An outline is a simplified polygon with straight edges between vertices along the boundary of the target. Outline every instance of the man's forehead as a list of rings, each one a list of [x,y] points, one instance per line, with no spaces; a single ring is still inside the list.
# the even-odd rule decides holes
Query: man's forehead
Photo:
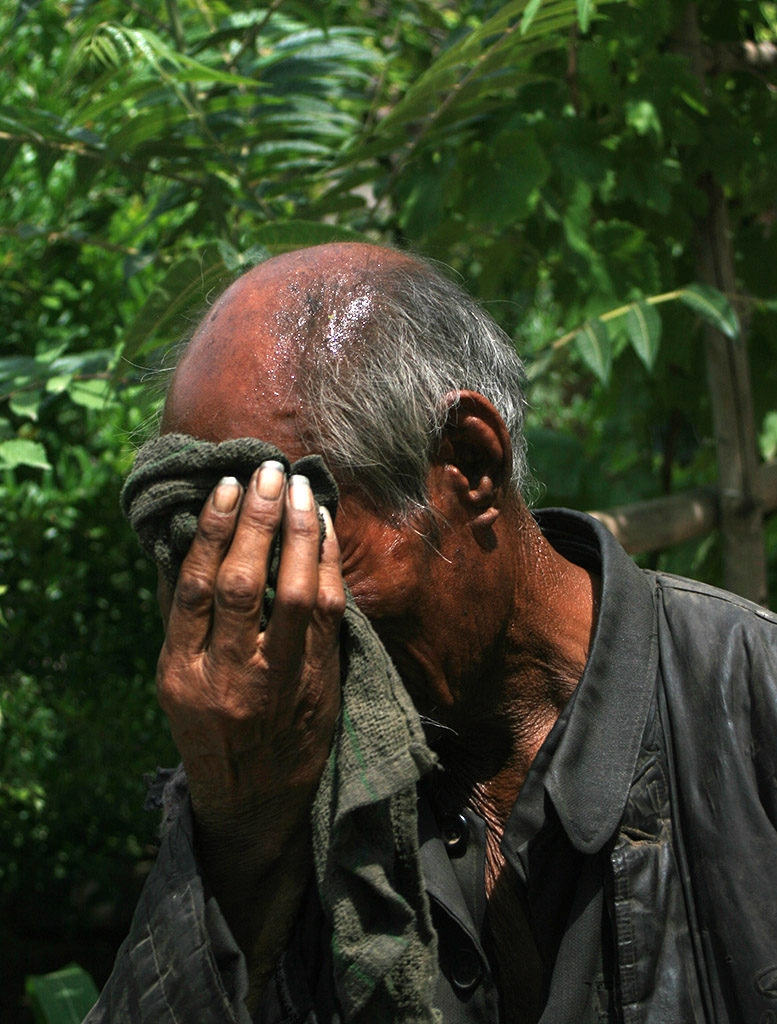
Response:
[[[215,441],[242,436],[257,436],[273,440],[259,425],[278,419],[294,419],[300,407],[295,387],[299,353],[288,337],[281,339],[268,330],[266,317],[246,306],[225,305],[220,309],[218,303],[206,318],[184,353],[174,373],[165,404],[161,427],[163,432],[176,431]]]

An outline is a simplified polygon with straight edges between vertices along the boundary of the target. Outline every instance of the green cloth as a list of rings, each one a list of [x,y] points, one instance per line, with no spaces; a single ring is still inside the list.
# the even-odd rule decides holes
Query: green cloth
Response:
[[[344,1019],[351,1024],[421,1024],[441,1019],[432,1001],[438,967],[436,941],[420,866],[417,827],[416,783],[436,762],[426,743],[419,717],[390,659],[365,616],[348,593],[341,635],[342,709],[312,812],[315,871],[321,902],[332,929],[335,985]],[[169,583],[173,583],[196,530],[197,514],[220,477],[233,474],[245,484],[256,466],[272,458],[309,478],[319,504],[326,504],[334,516],[337,497],[336,485],[320,457],[308,457],[291,466],[281,451],[258,439],[245,438],[214,444],[183,435],[167,434],[142,446],[122,492],[122,507],[143,545]],[[273,594],[271,578],[264,599],[269,605]]]

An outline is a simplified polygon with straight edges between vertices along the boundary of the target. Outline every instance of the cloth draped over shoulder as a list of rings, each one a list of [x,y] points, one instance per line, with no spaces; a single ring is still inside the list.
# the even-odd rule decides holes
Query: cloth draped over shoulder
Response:
[[[335,987],[344,1020],[356,1024],[440,1021],[432,1002],[437,969],[437,944],[419,861],[416,782],[435,765],[417,713],[389,657],[369,623],[348,594],[341,634],[342,707],[331,749],[311,814],[316,879],[322,906],[330,923]],[[244,486],[262,461],[277,460],[289,471],[308,476],[317,501],[336,515],[337,486],[320,456],[309,456],[291,466],[282,451],[259,439],[243,438],[214,443],[179,434],[166,434],[142,446],[121,494],[122,507],[143,547],[167,582],[173,586],[196,530],[199,513],[218,480],[225,475],[236,476]],[[270,614],[280,547],[276,539],[265,596],[262,629]]]

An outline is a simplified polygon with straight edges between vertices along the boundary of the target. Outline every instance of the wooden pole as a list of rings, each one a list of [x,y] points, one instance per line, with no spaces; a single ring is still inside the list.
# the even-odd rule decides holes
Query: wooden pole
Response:
[[[756,483],[758,469],[757,446],[747,353],[743,342],[732,341],[711,326],[705,325],[705,345],[717,449],[720,490],[720,505],[725,584],[727,588],[760,603],[766,602],[766,570],[763,528],[763,513]],[[736,290],[729,234],[726,202],[719,184],[709,181],[707,187],[710,204],[707,215],[698,225],[697,263],[701,280],[732,295]]]
[[[631,555],[665,549],[702,535],[721,525],[721,502],[719,493],[714,487],[695,489],[669,496],[633,503],[604,510],[595,510],[590,513],[606,526]],[[757,476],[757,490],[759,507],[766,513],[777,512],[777,460],[760,467]]]
[[[590,513],[604,524],[630,554],[650,552],[664,549],[710,532],[719,525],[719,502],[717,492],[712,488],[700,488],[692,491]]]

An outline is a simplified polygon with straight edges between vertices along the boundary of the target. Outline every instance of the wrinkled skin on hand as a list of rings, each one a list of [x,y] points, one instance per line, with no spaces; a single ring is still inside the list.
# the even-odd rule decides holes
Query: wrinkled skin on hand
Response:
[[[174,595],[160,589],[160,602],[167,617],[166,639],[158,663],[158,695],[188,775],[199,853],[228,920],[231,904],[247,897],[246,887],[261,883],[281,857],[287,869],[296,863],[302,876],[309,870],[309,810],[327,757],[340,704],[339,627],[345,605],[339,548],[328,513],[324,512],[327,536],[321,546],[318,512],[307,478],[293,476],[287,484],[281,465],[270,461],[254,474],[245,491],[232,477],[222,480],[204,506],[192,546],[182,566]],[[260,617],[272,541],[281,532],[281,557],[273,612],[265,632],[260,632]],[[245,950],[257,937],[236,935]]]

